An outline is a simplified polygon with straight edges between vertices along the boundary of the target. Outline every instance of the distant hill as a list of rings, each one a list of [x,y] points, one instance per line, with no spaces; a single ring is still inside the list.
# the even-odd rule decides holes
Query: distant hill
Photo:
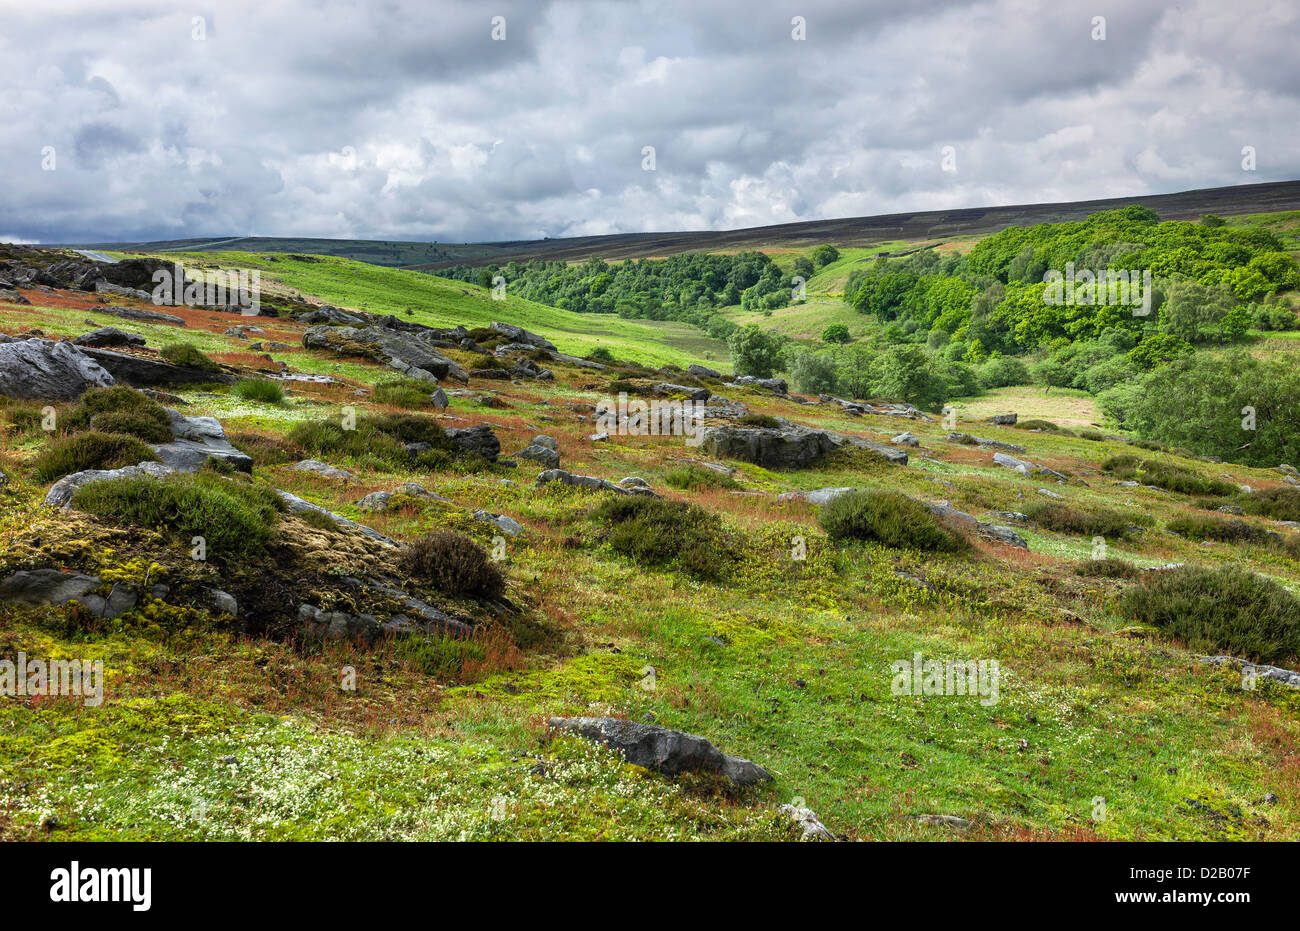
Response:
[[[533,259],[576,261],[595,255],[610,260],[663,256],[692,251],[730,251],[761,248],[803,248],[826,242],[841,246],[864,246],[896,240],[909,241],[988,234],[1010,226],[1081,219],[1094,212],[1136,203],[1151,208],[1166,219],[1195,219],[1206,213],[1229,215],[1300,209],[1300,180],[1194,190],[1180,193],[1090,200],[1051,204],[1034,204],[903,213],[878,216],[807,221],[727,231],[650,232],[566,238],[458,244],[390,241],[264,237],[213,238],[131,243],[77,243],[78,248],[152,252],[283,252],[338,256],[378,265],[433,271],[460,264],[486,265]]]

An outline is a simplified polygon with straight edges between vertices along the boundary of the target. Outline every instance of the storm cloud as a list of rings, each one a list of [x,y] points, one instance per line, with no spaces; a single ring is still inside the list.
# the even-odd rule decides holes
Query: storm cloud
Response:
[[[956,207],[1113,197],[1300,177],[1300,8],[1287,0],[1164,4],[1134,0],[766,2],[495,0],[490,4],[331,0],[232,0],[207,6],[130,0],[54,2],[9,8],[0,27],[0,170],[0,238],[55,242],[267,235],[469,241],[681,229],[726,229],[798,220]],[[1255,171],[1243,170],[1243,147],[1254,151]]]

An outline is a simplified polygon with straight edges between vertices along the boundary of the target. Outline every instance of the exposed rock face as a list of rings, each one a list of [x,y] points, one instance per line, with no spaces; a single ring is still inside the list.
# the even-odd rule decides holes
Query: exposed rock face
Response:
[[[219,421],[211,417],[185,417],[175,410],[167,408],[175,438],[172,442],[151,447],[163,463],[180,472],[194,472],[201,468],[209,457],[222,461],[240,471],[251,473],[253,462],[251,458],[237,449],[229,442]]]
[[[409,377],[432,381],[451,378],[468,383],[468,375],[458,364],[432,347],[416,335],[401,330],[377,326],[336,326],[322,325],[313,327],[303,334],[302,343],[305,348],[330,350],[342,355],[366,358],[386,364]]]
[[[1065,476],[1046,467],[1040,466],[1026,460],[1021,460],[1000,452],[994,454],[993,461],[997,465],[1020,472],[1027,475],[1040,473],[1049,475],[1062,480],[1066,480]]]
[[[104,327],[82,335],[73,340],[74,345],[86,347],[95,347],[128,346],[143,347],[146,342],[145,338],[135,334],[131,334],[114,327]]]
[[[362,317],[330,305],[323,305],[316,309],[298,317],[299,322],[310,324],[330,324],[364,326],[367,321]]]
[[[556,352],[556,347],[551,342],[540,336],[515,325],[493,321],[490,326],[491,330],[502,335],[514,343],[524,343],[534,347],[541,348],[552,352]]]
[[[830,433],[830,437],[836,446],[850,446],[866,450],[892,463],[903,465],[907,465],[909,461],[909,455],[905,450],[873,442],[856,436]]]
[[[38,339],[27,339],[0,344],[0,394],[24,400],[71,400],[80,396],[87,388],[112,386],[115,382],[114,376],[85,352],[69,343],[61,343]]]
[[[919,440],[916,436],[909,432],[904,432],[891,438],[891,443],[911,447],[919,447]]]
[[[174,468],[159,462],[145,462],[137,465],[113,470],[88,470],[68,475],[55,482],[47,492],[45,503],[52,506],[66,509],[71,507],[72,499],[78,489],[91,483],[125,477],[144,477],[159,478],[177,472]]]
[[[977,445],[1001,450],[1014,453],[1025,453],[1025,448],[1017,445],[1004,442],[976,437],[965,433],[954,432],[948,435],[947,441],[967,445]]]
[[[750,761],[723,753],[705,738],[655,725],[604,717],[586,717],[566,718],[554,717],[549,720],[549,727],[602,743],[622,753],[628,762],[671,776],[690,771],[712,772],[724,775],[737,785],[744,786],[773,779],[769,773]]]
[[[656,393],[666,395],[683,395],[687,400],[707,402],[713,393],[708,388],[696,388],[663,382],[653,384],[652,390]]]
[[[1028,549],[1028,544],[1021,535],[1011,528],[982,521],[971,515],[953,508],[945,501],[934,505],[929,505],[931,512],[941,519],[971,527],[976,533],[989,539],[1019,548]]]
[[[737,376],[728,386],[756,387],[770,391],[775,394],[782,395],[788,394],[788,385],[785,380],[776,378],[764,379],[751,376]]]
[[[555,481],[568,485],[595,491],[610,491],[622,495],[644,495],[658,497],[654,492],[647,487],[630,486],[622,487],[606,480],[591,476],[575,475],[561,469],[556,468],[540,472],[535,482],[539,486]]]
[[[1227,665],[1235,665],[1242,669],[1245,674],[1260,678],[1271,679],[1293,688],[1300,688],[1300,672],[1274,666],[1254,663],[1235,657],[1223,655],[1196,657],[1199,661],[1218,666]]]
[[[778,502],[791,501],[804,501],[819,506],[824,505],[841,496],[855,490],[854,487],[830,487],[807,491],[799,491],[782,493],[777,497]]]
[[[466,428],[450,428],[445,431],[447,436],[457,445],[466,451],[476,453],[491,462],[497,461],[501,447],[500,441],[493,432],[491,427],[485,423]]]
[[[831,833],[820,821],[816,814],[810,809],[789,804],[784,804],[778,810],[782,813],[787,815],[801,830],[800,842],[817,841],[834,841],[835,837]]]
[[[331,466],[316,459],[307,459],[298,462],[291,466],[293,470],[311,472],[328,478],[354,482],[357,481],[356,477],[346,470]]]
[[[373,492],[360,499],[357,503],[358,509],[380,513],[390,510],[394,504],[394,498],[402,496],[446,503],[451,503],[449,499],[429,491],[417,483],[409,482],[401,484],[394,492],[382,491]]]
[[[282,490],[277,490],[278,497],[284,502],[291,513],[302,513],[308,511],[314,511],[325,515],[340,527],[354,530],[361,533],[375,541],[397,547],[398,542],[382,534],[372,528],[359,524]]]
[[[548,469],[558,468],[560,461],[559,453],[548,447],[534,443],[516,454],[516,457],[538,462]]]
[[[90,593],[102,584],[98,577],[72,572],[63,572],[53,568],[17,572],[0,582],[0,603],[20,603],[40,605],[62,604],[76,601],[98,616],[105,618],[115,618],[136,605],[136,595],[126,585],[114,584],[106,597]]]
[[[692,363],[687,368],[687,372],[695,377],[704,378],[721,378],[721,373],[711,368],[696,363]]]
[[[807,467],[816,462],[837,446],[829,433],[791,424],[778,427],[707,426],[699,429],[700,449],[717,458],[741,459],[767,468],[788,469]]]
[[[988,418],[988,422],[992,424],[1009,426],[1017,424],[1018,415],[1013,412],[1004,414],[994,415]]]
[[[109,371],[118,382],[134,386],[150,386],[222,383],[232,383],[236,380],[235,376],[224,372],[176,365],[160,360],[91,347],[84,347],[81,351]]]
[[[518,522],[507,516],[492,513],[485,510],[473,512],[474,519],[493,524],[504,533],[514,537],[524,529]]]

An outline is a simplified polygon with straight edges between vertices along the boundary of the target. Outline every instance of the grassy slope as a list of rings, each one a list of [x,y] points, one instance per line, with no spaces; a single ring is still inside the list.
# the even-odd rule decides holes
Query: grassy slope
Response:
[[[1244,693],[1238,675],[1210,670],[1115,614],[1113,583],[1072,577],[1062,561],[1088,556],[1091,540],[1029,529],[1030,554],[982,545],[972,556],[935,558],[868,545],[834,548],[820,532],[807,505],[774,503],[775,492],[832,485],[881,484],[978,513],[1019,509],[1043,482],[992,467],[990,452],[946,444],[941,425],[906,424],[924,443],[906,469],[857,461],[780,474],[741,464],[745,488],[762,497],[669,490],[662,477],[681,457],[699,455],[671,438],[627,438],[596,446],[564,401],[597,399],[588,374],[558,367],[558,383],[499,387],[510,408],[494,412],[454,398],[448,416],[493,425],[511,452],[541,429],[559,438],[566,469],[613,479],[639,474],[657,488],[715,510],[748,541],[747,560],[726,584],[702,585],[664,571],[640,569],[599,543],[586,513],[596,499],[580,491],[532,488],[537,465],[524,461],[506,484],[489,475],[379,473],[358,468],[360,483],[346,486],[278,468],[259,469],[262,478],[400,537],[450,525],[488,543],[488,529],[464,516],[477,507],[516,517],[527,529],[508,544],[512,594],[563,624],[564,646],[435,677],[392,649],[363,653],[342,647],[306,654],[137,611],[109,629],[71,633],[48,608],[12,613],[0,633],[1,652],[105,658],[111,698],[98,710],[57,702],[2,705],[0,835],[69,838],[772,838],[786,836],[772,808],[800,796],[838,833],[862,839],[1053,837],[1296,839],[1298,696],[1270,686]],[[666,783],[572,741],[538,742],[546,715],[612,712],[698,732],[776,772],[776,784],[733,797],[710,784]],[[446,324],[506,319],[563,339],[566,314],[518,301],[496,306],[470,287],[338,262],[272,271],[321,298]],[[0,440],[0,467],[15,479],[0,492],[0,539],[39,542],[42,555],[139,579],[148,568],[130,561],[142,535],[92,527],[36,507],[42,491],[24,478],[39,436]],[[968,431],[1028,446],[1028,458],[1083,475],[1088,483],[1056,488],[1075,504],[1101,503],[1165,522],[1189,509],[1181,495],[1115,486],[1094,465],[1121,445],[969,424]],[[1004,669],[1000,703],[891,695],[889,664],[921,649],[927,658],[996,659]],[[349,388],[302,386],[282,409],[189,391],[187,414],[218,414],[229,428],[275,433],[357,402]],[[1254,547],[1195,544],[1151,530],[1111,550],[1144,566],[1176,561],[1244,564],[1296,587],[1300,565]],[[66,308],[7,308],[4,329],[77,332],[85,316],[163,342],[178,331]],[[882,439],[904,427],[891,418],[847,418],[827,408],[797,408],[758,393],[728,391],[757,410]],[[373,518],[352,506],[363,493],[415,478],[456,503]],[[243,365],[257,358],[224,331],[236,318],[190,311],[186,338]],[[387,372],[294,349],[273,355],[302,370],[320,369],[365,386]],[[913,821],[914,813],[959,814],[975,823],[966,835]],[[1276,476],[1246,468],[1186,464],[1263,488]],[[294,344],[294,326],[260,320],[271,338]],[[338,691],[341,666],[361,671],[356,693]],[[808,538],[809,559],[789,560],[794,535]],[[1106,799],[1107,818],[1092,821],[1095,797]],[[655,690],[644,688],[645,666],[656,667]]]
[[[683,366],[709,358],[729,369],[726,342],[710,339],[695,328],[675,322],[629,321],[610,315],[580,314],[509,296],[499,301],[492,299],[490,289],[417,272],[386,268],[339,258],[321,258],[316,263],[249,253],[223,253],[219,256],[200,254],[178,254],[182,261],[198,263],[218,260],[223,267],[261,269],[264,285],[277,285],[315,296],[325,302],[380,314],[394,314],[426,325],[480,327],[499,320],[521,325],[551,339],[561,351],[581,356],[603,346],[617,356],[657,366],[671,363]]]

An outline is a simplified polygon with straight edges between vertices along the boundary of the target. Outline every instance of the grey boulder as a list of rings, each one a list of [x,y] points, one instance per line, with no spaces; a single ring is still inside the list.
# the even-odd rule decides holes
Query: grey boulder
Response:
[[[32,338],[0,344],[0,394],[24,400],[71,400],[80,396],[87,388],[112,386],[115,382],[114,376],[85,352],[71,344]]]

